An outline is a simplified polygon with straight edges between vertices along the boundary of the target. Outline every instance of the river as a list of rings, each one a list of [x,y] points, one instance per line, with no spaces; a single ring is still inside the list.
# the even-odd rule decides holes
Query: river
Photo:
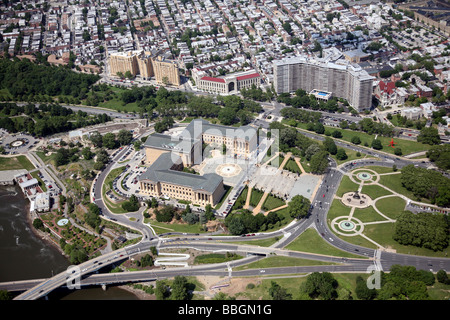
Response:
[[[60,252],[57,248],[42,239],[33,231],[28,219],[29,202],[25,197],[19,187],[15,186],[0,186],[0,282],[8,281],[47,278],[66,270],[70,263]],[[116,287],[112,287],[104,291],[100,288],[96,287],[87,289],[71,291],[60,294],[52,295],[51,298],[61,299],[84,300],[98,300],[137,299],[137,296],[130,292]]]

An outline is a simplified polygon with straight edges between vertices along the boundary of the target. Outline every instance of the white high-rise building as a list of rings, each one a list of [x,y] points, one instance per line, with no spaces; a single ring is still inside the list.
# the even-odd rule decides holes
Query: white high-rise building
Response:
[[[320,96],[320,91],[324,91],[324,95],[330,93],[335,97],[343,98],[347,100],[349,104],[359,112],[370,108],[372,103],[373,77],[360,67],[343,59],[332,61],[320,58],[312,58],[305,56],[296,57],[273,61],[274,79],[274,88],[277,93],[289,92],[293,92],[301,88],[309,93],[315,90]]]

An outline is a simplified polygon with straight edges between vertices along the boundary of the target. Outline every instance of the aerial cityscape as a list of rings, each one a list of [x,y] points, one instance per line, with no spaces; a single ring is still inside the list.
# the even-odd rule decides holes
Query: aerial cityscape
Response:
[[[5,0],[0,3],[0,116],[0,300],[152,300],[183,301],[173,314],[205,316],[277,314],[269,302],[277,300],[450,300],[450,1],[364,0],[33,0]],[[206,306],[212,300],[224,303],[220,311]],[[236,305],[229,301],[259,302]]]

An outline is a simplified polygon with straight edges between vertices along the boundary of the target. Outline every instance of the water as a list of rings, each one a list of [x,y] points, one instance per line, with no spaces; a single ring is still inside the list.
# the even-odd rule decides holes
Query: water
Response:
[[[33,232],[32,227],[27,219],[29,210],[29,203],[18,186],[0,186],[0,282],[19,280],[46,278],[50,277],[66,270],[70,263],[61,253],[58,249],[42,239]],[[122,289],[112,287],[104,291],[100,288],[92,288],[80,290],[69,291],[65,291],[63,295],[59,294],[57,299],[78,299],[83,300],[106,299],[136,299],[135,295]]]

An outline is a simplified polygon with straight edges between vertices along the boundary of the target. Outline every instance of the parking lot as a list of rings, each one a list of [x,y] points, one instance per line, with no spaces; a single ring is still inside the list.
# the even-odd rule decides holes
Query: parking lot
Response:
[[[0,145],[4,147],[6,154],[19,154],[27,152],[31,148],[39,142],[39,140],[34,138],[33,136],[20,133],[16,134],[10,134],[6,132],[3,128],[0,132]]]

